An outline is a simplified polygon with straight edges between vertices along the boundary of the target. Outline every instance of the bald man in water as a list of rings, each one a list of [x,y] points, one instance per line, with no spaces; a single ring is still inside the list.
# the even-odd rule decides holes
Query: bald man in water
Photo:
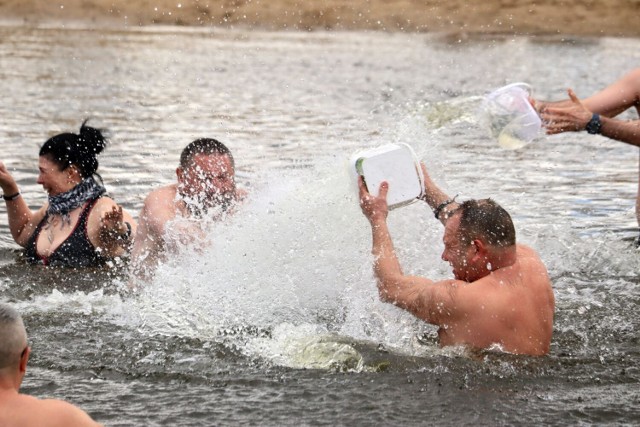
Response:
[[[101,425],[92,420],[84,411],[66,402],[52,399],[39,399],[19,393],[19,389],[25,374],[30,351],[27,341],[26,331],[21,317],[17,311],[7,304],[0,303],[0,426],[5,427],[35,426],[42,427],[56,426],[63,427],[93,427]]]
[[[455,278],[438,281],[404,274],[396,255],[387,223],[388,208],[386,199],[388,184],[382,183],[379,196],[370,195],[361,177],[359,184],[361,209],[371,224],[373,236],[374,271],[378,281],[378,289],[381,300],[392,303],[425,321],[439,327],[438,334],[442,346],[461,345],[476,349],[498,349],[509,353],[540,356],[549,353],[554,317],[554,296],[546,268],[534,250],[526,246],[516,243],[514,226],[508,213],[491,199],[465,201],[461,205],[450,198],[435,185],[422,164],[426,190],[423,199],[429,204],[445,227],[443,260],[450,263]]]

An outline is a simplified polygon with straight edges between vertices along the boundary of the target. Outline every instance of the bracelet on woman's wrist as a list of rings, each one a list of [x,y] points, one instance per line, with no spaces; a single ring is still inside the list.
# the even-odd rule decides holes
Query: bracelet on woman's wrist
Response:
[[[3,194],[3,196],[2,196],[5,201],[13,201],[17,199],[21,196],[21,192],[19,190],[18,192],[12,195],[9,195]]]

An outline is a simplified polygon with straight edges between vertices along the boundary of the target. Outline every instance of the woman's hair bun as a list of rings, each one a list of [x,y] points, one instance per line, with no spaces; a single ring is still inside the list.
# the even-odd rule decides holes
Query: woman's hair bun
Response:
[[[107,145],[107,141],[100,129],[95,128],[85,125],[89,119],[86,119],[82,124],[80,128],[79,139],[79,144],[81,149],[85,149],[88,154],[93,154],[96,156],[102,152]]]

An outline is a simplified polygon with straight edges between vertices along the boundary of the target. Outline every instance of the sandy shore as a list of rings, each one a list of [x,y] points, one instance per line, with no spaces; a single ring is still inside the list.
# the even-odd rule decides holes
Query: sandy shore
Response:
[[[539,0],[535,2],[520,0],[0,0],[0,17],[5,20],[22,21],[28,24],[82,22],[98,25],[132,26],[157,24],[261,29],[266,30],[365,30],[456,33],[467,34],[508,34],[529,35],[548,34],[640,37],[640,0]]]

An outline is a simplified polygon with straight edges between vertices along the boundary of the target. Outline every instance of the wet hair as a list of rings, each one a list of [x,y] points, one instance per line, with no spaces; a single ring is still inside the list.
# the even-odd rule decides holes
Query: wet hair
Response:
[[[65,133],[59,134],[47,140],[41,148],[39,155],[47,157],[59,166],[60,170],[64,170],[71,166],[75,166],[83,178],[96,174],[99,165],[97,157],[106,147],[107,141],[101,130],[86,125],[87,119],[81,125],[79,134],[69,133]]]
[[[490,245],[498,247],[508,247],[516,244],[516,232],[511,218],[508,212],[492,199],[484,199],[478,200],[472,199],[463,202],[458,208],[455,213],[461,213],[459,232],[462,238],[469,243],[475,239],[480,238]]]
[[[19,361],[20,354],[26,344],[26,331],[20,314],[12,307],[5,303],[0,303],[0,369],[16,366]]]
[[[185,147],[182,152],[180,158],[180,167],[184,169],[188,168],[192,163],[194,157],[199,154],[212,155],[227,155],[231,161],[232,168],[236,167],[235,166],[233,157],[230,151],[224,144],[217,140],[212,138],[201,138],[195,140]]]

